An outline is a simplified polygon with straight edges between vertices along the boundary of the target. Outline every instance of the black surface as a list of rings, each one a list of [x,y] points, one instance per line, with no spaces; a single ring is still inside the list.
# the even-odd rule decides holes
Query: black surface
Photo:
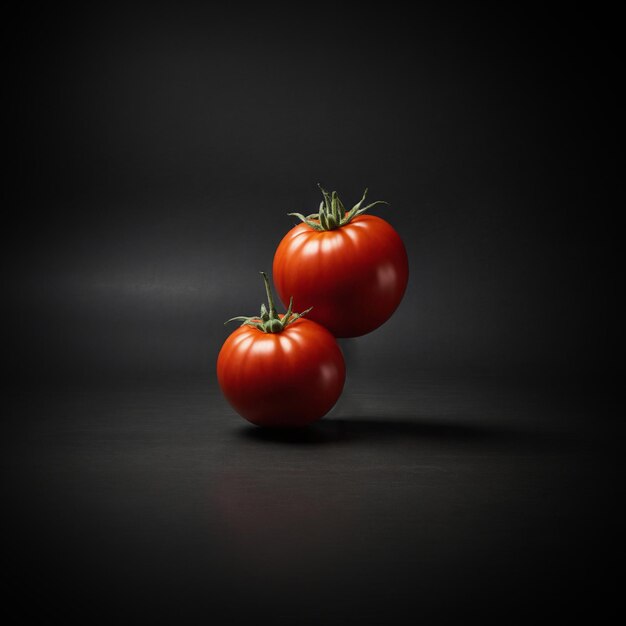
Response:
[[[10,129],[16,132],[5,196],[12,220],[3,230],[3,304],[8,391],[2,424],[4,567],[8,603],[38,622],[234,623],[252,620],[291,623],[436,623],[478,615],[499,624],[588,613],[596,620],[615,605],[619,581],[610,568],[624,558],[619,526],[621,417],[614,393],[619,388],[615,298],[620,284],[610,198],[618,161],[613,158],[616,38],[611,14],[496,6],[419,8],[417,17],[384,7],[341,16],[335,7],[288,14],[265,6],[249,11],[183,3],[115,6],[77,8],[21,6],[4,41]],[[259,270],[270,271],[274,248],[294,222],[287,211],[311,212],[319,205],[318,180],[352,205],[369,186],[371,198],[391,202],[378,212],[398,230],[408,250],[411,274],[405,299],[391,321],[369,336],[341,344],[348,360],[348,384],[339,404],[325,421],[302,433],[266,433],[248,426],[224,404],[213,370],[229,317],[256,312],[263,296]]]
[[[330,416],[310,429],[294,432],[262,431],[235,416],[212,386],[187,384],[30,392],[17,396],[18,411],[2,432],[5,518],[16,524],[4,570],[11,574],[8,597],[22,596],[22,612],[62,620],[156,623],[241,623],[261,619],[284,624],[414,623],[417,618],[431,624],[474,616],[498,623],[586,615],[600,620],[616,607],[621,591],[612,566],[618,566],[622,488],[612,483],[623,451],[607,418],[612,408],[589,400],[576,389],[489,379],[431,379],[416,373],[409,381],[376,383],[362,373],[349,379],[346,395]]]

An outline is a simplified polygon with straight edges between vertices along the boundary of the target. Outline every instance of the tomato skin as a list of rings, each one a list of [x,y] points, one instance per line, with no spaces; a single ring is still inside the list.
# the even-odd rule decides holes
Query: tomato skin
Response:
[[[335,230],[317,231],[302,223],[290,230],[279,244],[274,257],[273,268],[274,283],[282,301],[287,302],[293,295],[295,311],[313,307],[307,317],[326,327],[337,337],[358,337],[373,331],[385,322],[397,308],[405,292],[408,280],[408,259],[404,245],[399,235],[388,222],[374,215],[363,214]]]
[[[345,365],[342,353],[334,337],[324,328],[311,320],[300,318],[286,326],[281,333],[267,333],[248,325],[242,325],[227,338],[219,353],[217,363],[217,377],[223,393],[233,408],[243,417],[252,423],[260,426],[281,427],[305,426],[321,418],[334,406],[342,391],[345,380]]]

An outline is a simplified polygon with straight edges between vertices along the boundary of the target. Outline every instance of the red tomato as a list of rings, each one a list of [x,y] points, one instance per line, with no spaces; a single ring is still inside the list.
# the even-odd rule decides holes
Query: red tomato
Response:
[[[335,339],[330,332],[315,322],[296,315],[280,329],[285,317],[289,318],[291,307],[286,315],[276,315],[271,298],[269,315],[263,306],[261,316],[254,318],[237,318],[247,320],[227,338],[220,351],[217,362],[217,377],[224,395],[235,410],[248,421],[261,426],[305,426],[321,418],[334,406],[342,391],[345,380],[345,365],[342,353]],[[275,317],[272,324],[273,309]]]
[[[364,209],[349,212],[354,215],[351,219],[337,198],[336,218],[329,229],[321,229],[319,213],[305,217],[298,214],[303,221],[287,233],[276,250],[273,265],[273,272],[276,288],[283,302],[291,295],[296,309],[314,307],[308,317],[327,327],[336,337],[357,337],[373,331],[389,319],[400,303],[408,283],[408,258],[401,238],[388,222],[376,216],[362,214]],[[329,208],[323,220],[326,226],[332,214]],[[337,197],[333,191],[333,201]]]

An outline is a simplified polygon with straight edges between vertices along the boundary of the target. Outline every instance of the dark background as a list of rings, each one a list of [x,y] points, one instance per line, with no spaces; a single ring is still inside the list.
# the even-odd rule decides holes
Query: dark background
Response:
[[[2,428],[10,599],[22,598],[22,611],[50,619],[173,620],[230,623],[262,615],[289,623],[397,623],[426,616],[432,623],[468,613],[498,620],[536,614],[541,606],[560,614],[610,606],[615,588],[605,572],[621,553],[616,539],[618,422],[613,401],[611,301],[617,288],[607,197],[616,169],[607,152],[613,133],[612,16],[494,6],[366,10],[346,14],[317,5],[283,10],[156,4],[149,7],[25,10],[11,22],[7,52],[12,130],[17,138],[7,191],[13,223],[4,229],[4,280],[10,410]],[[345,394],[326,420],[301,434],[265,434],[237,417],[219,394],[213,368],[231,316],[255,313],[264,296],[258,270],[270,271],[274,248],[293,223],[288,211],[312,212],[319,203],[318,180],[352,206],[368,186],[371,198],[391,202],[375,210],[402,234],[412,271],[406,297],[392,320],[367,337],[342,342],[349,369]]]

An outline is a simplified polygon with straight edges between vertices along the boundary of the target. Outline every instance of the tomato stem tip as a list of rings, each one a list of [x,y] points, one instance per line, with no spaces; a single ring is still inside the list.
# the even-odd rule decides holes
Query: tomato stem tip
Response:
[[[242,325],[247,325],[252,326],[265,333],[278,333],[283,331],[287,326],[306,314],[311,311],[313,306],[300,313],[293,313],[293,297],[291,297],[287,311],[281,318],[277,312],[272,291],[267,274],[264,272],[260,272],[264,283],[269,309],[262,303],[260,309],[260,315],[251,317],[241,316],[234,317],[226,321],[225,324],[234,321],[241,321]]]
[[[296,217],[313,229],[320,232],[337,229],[348,224],[356,217],[364,213],[369,209],[378,204],[389,204],[384,201],[376,201],[366,206],[362,206],[369,190],[366,188],[360,201],[347,212],[336,191],[328,192],[318,182],[318,186],[323,196],[323,200],[320,204],[318,212],[306,216],[296,212],[287,214]]]

